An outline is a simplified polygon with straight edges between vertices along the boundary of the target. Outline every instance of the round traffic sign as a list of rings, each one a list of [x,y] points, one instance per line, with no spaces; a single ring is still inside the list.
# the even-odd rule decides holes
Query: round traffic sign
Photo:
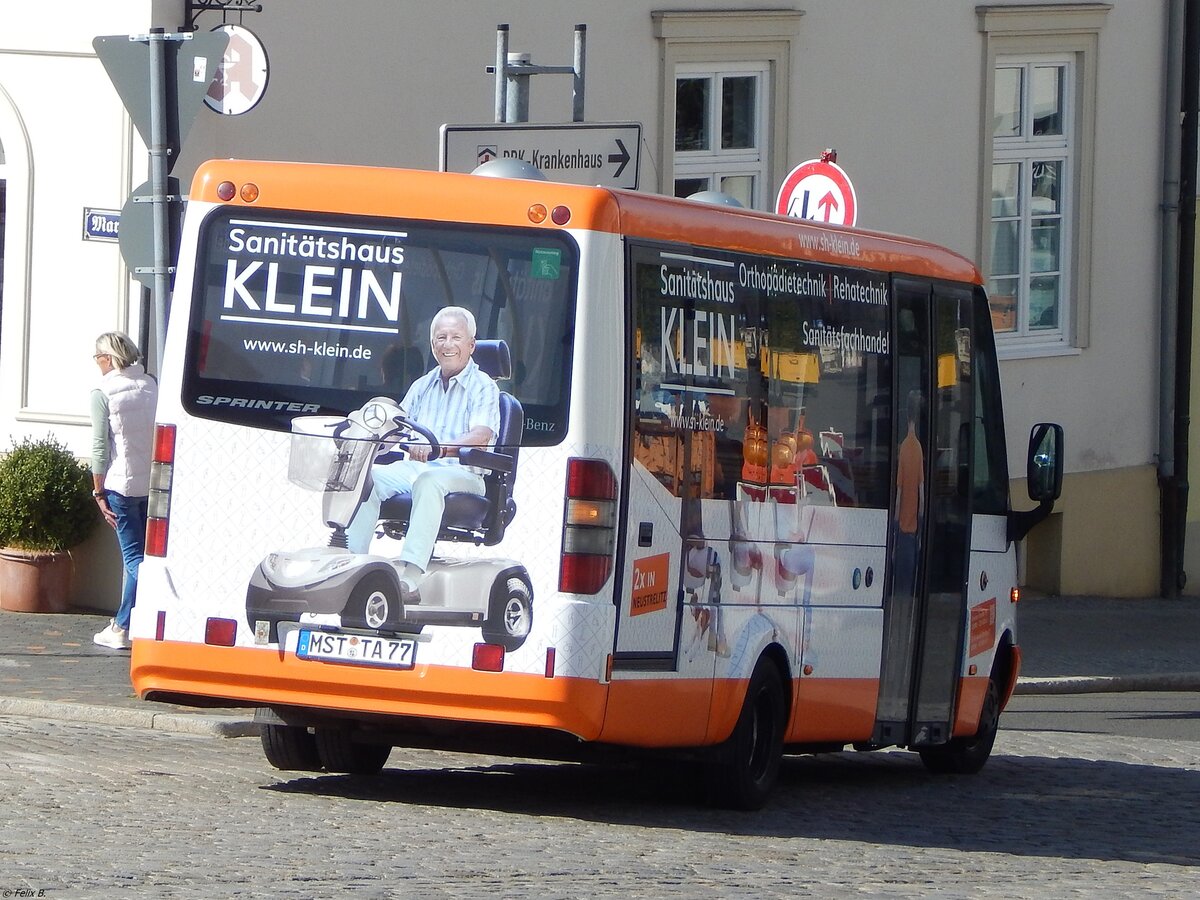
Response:
[[[776,210],[777,214],[826,223],[853,226],[857,219],[857,203],[854,188],[846,172],[834,162],[813,159],[802,163],[792,170],[784,180],[777,197]]]

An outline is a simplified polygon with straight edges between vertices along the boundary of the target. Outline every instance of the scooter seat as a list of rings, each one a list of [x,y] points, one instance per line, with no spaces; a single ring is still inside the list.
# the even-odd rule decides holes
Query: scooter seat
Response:
[[[447,529],[475,531],[483,528],[489,509],[489,503],[486,497],[469,493],[453,492],[446,495],[446,504],[441,527],[443,531]],[[381,503],[379,519],[396,521],[407,524],[411,515],[412,497],[406,493],[389,498]]]

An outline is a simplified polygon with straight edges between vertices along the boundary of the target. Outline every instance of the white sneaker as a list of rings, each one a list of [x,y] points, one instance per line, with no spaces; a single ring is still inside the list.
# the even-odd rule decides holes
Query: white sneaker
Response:
[[[93,642],[98,645],[112,649],[128,649],[132,646],[126,630],[116,625],[115,619],[111,619],[108,625],[100,632],[93,636]]]
[[[419,586],[425,575],[424,571],[412,563],[405,562],[399,575],[399,580],[403,594],[419,594]]]

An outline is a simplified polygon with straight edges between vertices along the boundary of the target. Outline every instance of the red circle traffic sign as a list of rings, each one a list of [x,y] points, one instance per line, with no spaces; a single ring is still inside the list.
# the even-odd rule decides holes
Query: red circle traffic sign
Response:
[[[852,226],[857,222],[857,203],[854,188],[846,172],[835,163],[814,159],[802,163],[792,170],[785,179],[777,197],[776,210],[778,214],[820,222]]]

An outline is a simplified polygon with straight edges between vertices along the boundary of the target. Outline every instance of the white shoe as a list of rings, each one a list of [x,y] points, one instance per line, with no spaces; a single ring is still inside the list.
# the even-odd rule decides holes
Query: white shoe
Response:
[[[113,618],[103,630],[93,636],[93,642],[98,645],[112,649],[129,649],[131,645],[127,630],[119,627]]]
[[[405,562],[399,576],[399,580],[403,593],[408,594],[419,594],[419,586],[425,575],[425,572],[413,563]]]

